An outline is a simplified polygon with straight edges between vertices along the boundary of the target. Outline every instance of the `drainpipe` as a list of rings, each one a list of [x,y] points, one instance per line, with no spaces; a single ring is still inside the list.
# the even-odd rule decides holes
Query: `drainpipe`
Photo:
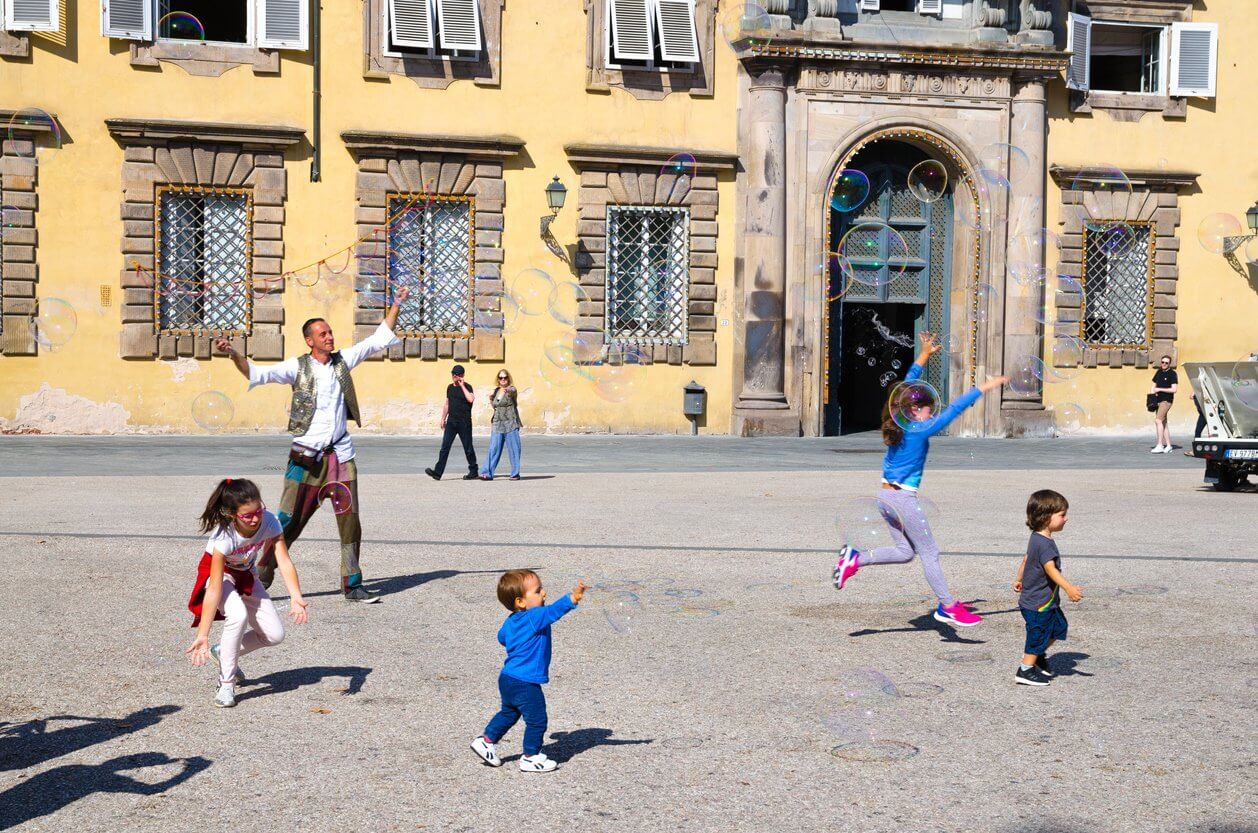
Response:
[[[320,50],[321,8],[320,0],[313,0],[311,14],[311,45],[313,56],[313,91],[312,158],[310,172],[310,182],[321,182],[321,54]]]

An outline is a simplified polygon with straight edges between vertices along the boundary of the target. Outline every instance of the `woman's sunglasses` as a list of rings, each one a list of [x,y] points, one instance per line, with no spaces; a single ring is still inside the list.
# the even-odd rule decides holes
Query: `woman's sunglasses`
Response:
[[[238,513],[235,515],[236,519],[247,523],[251,523],[256,520],[260,519],[266,510],[265,504],[261,504],[257,511],[246,513]]]

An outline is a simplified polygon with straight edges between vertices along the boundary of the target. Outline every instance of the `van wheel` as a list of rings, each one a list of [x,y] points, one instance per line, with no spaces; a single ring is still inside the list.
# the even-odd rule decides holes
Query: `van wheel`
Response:
[[[1238,476],[1233,472],[1226,470],[1219,472],[1219,477],[1217,482],[1213,484],[1215,491],[1226,492],[1234,491],[1238,483]]]

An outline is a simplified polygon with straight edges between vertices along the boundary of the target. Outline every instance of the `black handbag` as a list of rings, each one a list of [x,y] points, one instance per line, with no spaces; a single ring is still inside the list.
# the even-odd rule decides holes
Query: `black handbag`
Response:
[[[1156,412],[1158,407],[1158,395],[1155,393],[1146,394],[1146,409],[1150,412]]]

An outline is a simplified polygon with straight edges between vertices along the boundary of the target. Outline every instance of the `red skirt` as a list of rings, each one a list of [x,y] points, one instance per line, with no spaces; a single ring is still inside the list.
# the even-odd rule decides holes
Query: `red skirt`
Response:
[[[212,558],[211,553],[205,552],[199,562],[196,581],[188,602],[188,608],[194,615],[192,627],[197,627],[200,623],[204,598],[209,578]],[[251,595],[255,578],[253,571],[243,571],[225,568],[232,577],[238,592],[245,595]],[[220,611],[215,611],[215,620],[226,619]]]

